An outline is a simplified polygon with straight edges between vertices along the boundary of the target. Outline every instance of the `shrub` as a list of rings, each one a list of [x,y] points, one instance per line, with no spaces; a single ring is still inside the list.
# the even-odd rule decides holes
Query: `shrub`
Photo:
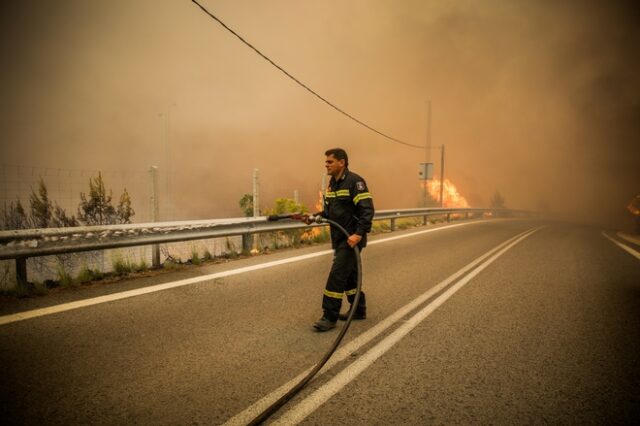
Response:
[[[131,273],[133,269],[132,265],[128,259],[124,259],[119,254],[112,259],[112,266],[115,276],[123,276]]]
[[[203,260],[206,261],[211,261],[213,259],[213,255],[211,253],[208,249],[205,249],[203,256]]]
[[[140,261],[135,268],[135,271],[138,272],[144,272],[148,270],[148,264],[147,264],[145,259],[141,259]]]
[[[225,258],[230,259],[236,259],[240,256],[239,255],[235,250],[231,250],[233,251],[227,252],[225,254]]]
[[[76,278],[76,281],[80,283],[80,284],[84,284],[90,282],[94,279],[94,275],[92,270],[85,265],[83,265]]]
[[[59,285],[63,287],[70,287],[74,285],[74,281],[67,271],[62,263],[58,263],[57,267],[57,271],[58,281]]]
[[[382,232],[386,232],[390,230],[390,226],[387,220],[384,221],[374,221],[372,225],[372,231],[373,233]]]
[[[163,268],[169,270],[175,270],[180,268],[181,264],[181,263],[180,259],[176,259],[172,257],[167,257],[164,263],[163,264]]]
[[[195,265],[197,265],[201,264],[201,260],[198,253],[196,248],[194,246],[191,251],[191,255],[190,262]]]
[[[420,218],[404,218],[396,221],[396,225],[397,229],[401,230],[416,227],[422,224],[422,219]]]

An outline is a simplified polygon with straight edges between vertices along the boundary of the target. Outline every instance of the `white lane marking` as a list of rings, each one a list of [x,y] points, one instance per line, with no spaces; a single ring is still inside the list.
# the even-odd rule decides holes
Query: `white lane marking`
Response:
[[[628,246],[624,244],[617,241],[609,236],[603,231],[602,230],[602,235],[624,250],[638,259],[640,259],[640,252],[639,252]]]
[[[632,235],[621,232],[616,232],[616,235],[621,238],[632,244],[640,245],[640,235]]]
[[[332,253],[332,250],[324,250],[322,251],[290,258],[224,271],[192,278],[175,281],[118,293],[72,302],[62,304],[4,316],[0,317],[0,325],[18,321],[94,305],[118,300],[184,286],[215,279],[244,273],[308,259]]]
[[[321,405],[327,401],[395,345],[420,323],[473,278],[502,255],[517,244],[541,228],[537,228],[519,237],[472,271],[405,322],[393,332],[373,347],[329,381],[277,419],[271,424],[287,425],[298,424]]]
[[[124,299],[179,287],[230,276],[305,260],[333,253],[333,250],[324,250],[318,252],[264,263],[201,276],[142,288],[73,302],[6,315],[0,317],[0,326],[6,324],[90,306]],[[473,224],[490,223],[489,221],[475,221],[441,227],[373,241],[368,244],[376,244],[419,235],[451,228]]]
[[[471,262],[447,278],[417,297],[413,301],[402,307],[382,321],[338,349],[319,373],[316,378],[323,374],[381,334],[415,309],[480,263],[493,254],[530,231],[528,230],[511,238],[495,247]],[[224,425],[228,426],[243,425],[247,424],[291,389],[311,371],[312,367],[297,376],[226,421]]]

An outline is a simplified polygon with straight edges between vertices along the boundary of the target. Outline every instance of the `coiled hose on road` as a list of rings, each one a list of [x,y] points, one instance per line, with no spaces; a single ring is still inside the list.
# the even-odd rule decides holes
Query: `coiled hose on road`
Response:
[[[306,376],[281,397],[255,417],[248,425],[258,425],[265,421],[305,387],[326,363],[330,358],[338,347],[347,331],[351,323],[359,301],[361,293],[362,276],[360,251],[356,244],[354,248],[356,258],[357,274],[357,284],[356,291],[352,305],[354,308],[350,309],[348,317],[338,335],[331,346],[321,359]],[[317,223],[328,223],[334,226],[342,232],[348,238],[350,236],[346,229],[339,224],[329,219],[318,217],[314,218]],[[303,216],[294,214],[292,215],[279,215],[269,216],[268,220],[276,220],[285,219],[302,220]]]

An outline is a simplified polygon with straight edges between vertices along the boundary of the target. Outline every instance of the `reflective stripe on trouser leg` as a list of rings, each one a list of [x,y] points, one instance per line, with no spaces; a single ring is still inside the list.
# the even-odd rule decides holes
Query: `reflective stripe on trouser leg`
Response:
[[[337,321],[341,306],[343,294],[347,286],[349,278],[356,269],[356,259],[354,250],[345,244],[336,248],[333,260],[332,267],[327,280],[325,291],[323,297],[322,307],[324,312],[324,316],[331,321]],[[340,298],[336,297],[339,294]]]

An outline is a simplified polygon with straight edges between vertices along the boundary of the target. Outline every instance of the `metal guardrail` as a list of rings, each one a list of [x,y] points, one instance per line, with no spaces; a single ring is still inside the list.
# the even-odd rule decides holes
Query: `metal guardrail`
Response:
[[[233,218],[212,220],[161,222],[135,224],[91,226],[0,231],[0,260],[16,259],[16,268],[19,279],[26,279],[26,259],[32,257],[137,246],[167,243],[281,231],[328,225],[306,225],[301,223],[284,221],[270,222],[264,216],[252,218]],[[503,216],[530,215],[530,212],[504,209],[458,208],[418,208],[412,209],[381,210],[375,213],[374,221],[390,220],[393,231],[396,219],[410,217],[425,217],[439,215],[445,215],[449,221],[452,214],[463,214],[467,216],[478,213],[490,213]]]

